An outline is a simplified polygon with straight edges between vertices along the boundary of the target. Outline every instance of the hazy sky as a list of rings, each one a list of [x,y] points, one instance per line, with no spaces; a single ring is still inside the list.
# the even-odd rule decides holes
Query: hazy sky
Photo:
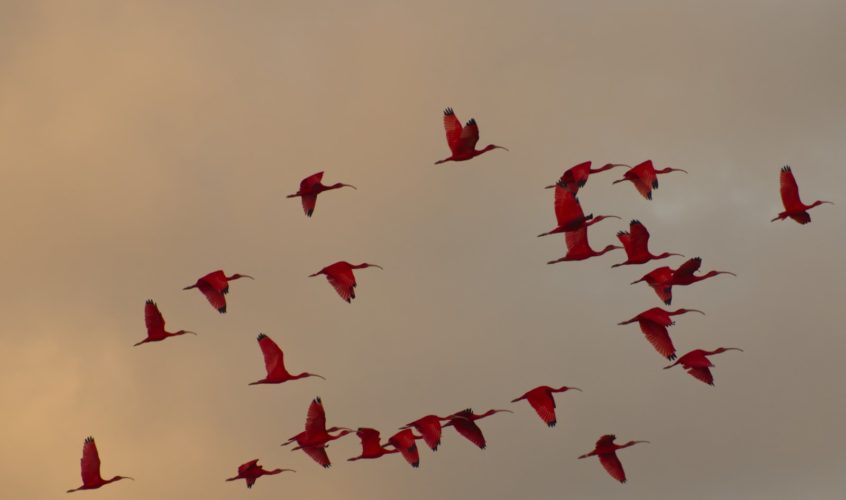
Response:
[[[843,288],[846,127],[846,3],[817,1],[633,2],[5,2],[0,4],[0,213],[4,324],[0,352],[0,497],[12,499],[56,499],[80,484],[78,465],[84,436],[96,436],[105,474],[137,478],[78,495],[108,499],[233,499],[247,495],[243,483],[224,483],[249,458],[299,472],[259,480],[249,498],[492,499],[835,499],[846,490]],[[619,170],[593,176],[579,198],[587,211],[641,219],[651,231],[653,249],[704,257],[704,268],[737,272],[676,291],[673,306],[703,309],[708,316],[683,315],[671,332],[678,349],[743,347],[714,358],[716,387],[708,387],[661,360],[636,327],[615,324],[660,303],[648,286],[628,284],[657,265],[610,270],[622,251],[580,263],[544,264],[565,253],[561,237],[535,238],[554,225],[551,192],[541,188],[580,161],[635,163],[647,159],[690,172],[664,176],[652,202],[642,199],[631,185],[611,185]],[[482,452],[448,429],[437,454],[422,449],[419,471],[397,457],[348,464],[360,449],[355,436],[331,444],[332,470],[277,445],[302,429],[308,402],[322,396],[330,425],[377,427],[385,435],[423,414],[506,407],[516,411],[481,422],[490,446]],[[509,146],[461,164],[431,165],[449,154],[441,125],[445,106],[480,124],[481,142]],[[836,201],[812,211],[812,225],[768,221],[779,212],[778,171],[792,164],[805,201]],[[247,387],[265,373],[255,336],[260,330],[280,343],[290,369],[326,375],[276,386]],[[594,460],[577,460],[604,432],[652,442],[619,452],[630,482],[620,486]],[[579,386],[586,392],[558,395],[559,426],[548,430],[527,405],[508,401],[540,384]],[[233,283],[226,316],[217,314],[199,293],[180,289],[218,268],[257,277]],[[337,259],[383,265],[359,272],[358,298],[349,306],[314,272]],[[322,195],[312,220],[290,199],[301,178],[325,169],[325,180],[358,186]],[[144,336],[143,305],[156,299],[170,327],[201,333],[133,349]],[[601,249],[628,223],[611,220],[590,230],[591,243]]]

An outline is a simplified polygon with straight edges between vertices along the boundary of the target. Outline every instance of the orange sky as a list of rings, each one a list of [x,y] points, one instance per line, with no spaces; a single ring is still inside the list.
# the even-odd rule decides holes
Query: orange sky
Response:
[[[842,303],[846,138],[846,6],[841,2],[359,2],[141,2],[3,2],[0,12],[0,225],[4,232],[3,340],[0,352],[0,497],[13,499],[56,499],[80,484],[78,462],[84,436],[96,436],[105,474],[137,478],[82,495],[107,499],[227,499],[245,496],[244,485],[223,482],[247,459],[299,472],[259,480],[250,498],[369,499],[547,498],[628,499],[836,498],[842,493],[844,404]],[[673,306],[703,309],[708,315],[682,317],[671,332],[679,351],[730,345],[746,349],[714,357],[716,388],[669,369],[636,329],[615,324],[660,303],[648,287],[627,285],[656,265],[610,270],[622,252],[581,263],[544,264],[564,254],[561,237],[535,238],[554,225],[551,192],[541,188],[580,161],[635,163],[647,159],[691,172],[664,176],[652,202],[642,199],[630,185],[611,185],[619,171],[596,175],[579,196],[586,211],[641,219],[652,232],[654,249],[704,257],[704,268],[738,272],[677,291]],[[490,444],[483,452],[448,430],[438,453],[422,450],[419,471],[396,457],[348,464],[360,450],[354,436],[331,444],[332,470],[277,445],[302,429],[307,404],[320,394],[332,425],[377,427],[385,434],[426,413],[505,407],[516,411],[481,422]],[[480,124],[481,141],[509,147],[461,164],[431,165],[448,154],[440,119],[445,106]],[[839,205],[816,208],[811,226],[768,222],[779,211],[778,170],[792,164],[805,201],[832,200]],[[265,374],[255,336],[261,330],[281,344],[291,371],[312,371],[327,376],[273,386],[247,387]],[[630,483],[616,484],[595,461],[575,460],[604,432],[652,442],[619,452]],[[362,270],[354,304],[343,303],[324,280],[305,277],[336,260],[379,263],[385,270]],[[508,402],[539,384],[579,386],[586,392],[558,396],[559,427],[547,430],[527,405]],[[233,283],[226,316],[213,311],[199,293],[180,289],[218,268],[257,277]],[[285,199],[304,177],[321,169],[328,183],[347,182],[359,188],[322,194],[313,219],[304,218],[298,201]],[[201,333],[132,349],[144,335],[143,304],[156,299],[170,327]],[[591,243],[603,248],[627,222],[609,221],[591,229]]]

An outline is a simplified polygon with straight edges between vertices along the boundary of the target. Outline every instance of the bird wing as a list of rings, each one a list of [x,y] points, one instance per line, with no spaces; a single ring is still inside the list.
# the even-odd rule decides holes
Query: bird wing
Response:
[[[556,218],[559,226],[562,226],[577,219],[584,218],[584,213],[579,201],[569,190],[556,184],[554,196],[554,206]]]
[[[592,163],[591,161],[587,161],[572,167],[566,171],[562,178],[565,182],[569,183],[570,181],[575,182],[578,187],[583,187],[586,183],[590,174],[590,167]],[[565,179],[563,178],[569,174],[569,178]]]
[[[307,446],[301,448],[304,452],[316,462],[325,468],[328,468],[331,464],[329,457],[324,446],[315,447],[313,446]]]
[[[600,462],[611,476],[622,483],[626,482],[626,478],[624,470],[615,452],[603,453],[598,455]]]
[[[444,112],[444,126],[449,147],[454,154],[460,150],[459,145],[462,132],[462,127],[452,108],[447,108]]]
[[[554,399],[550,393],[545,391],[541,392],[532,392],[527,398],[529,403],[535,410],[539,417],[549,426],[554,426],[557,422],[555,411],[556,405]]]
[[[419,452],[413,437],[406,439],[405,436],[401,439],[397,440],[392,439],[392,444],[397,448],[408,463],[414,467],[419,467]]]
[[[477,446],[482,449],[486,449],[486,441],[480,428],[472,421],[463,417],[458,417],[451,419],[451,421],[457,432]]]
[[[322,404],[322,400],[318,397],[313,400],[309,407],[307,414],[307,418],[305,426],[305,431],[307,435],[321,434],[326,432],[325,421],[325,412]]]
[[[267,374],[269,378],[274,377],[283,378],[289,374],[284,365],[284,353],[272,339],[261,333],[258,338],[258,342],[263,354]]]
[[[633,177],[632,182],[640,194],[645,198],[652,201],[652,187],[639,177]]]
[[[81,474],[83,485],[87,485],[96,484],[102,481],[100,474],[100,466],[101,464],[97,448],[93,437],[87,437],[84,442],[82,458],[81,459]]]
[[[479,139],[479,130],[475,119],[470,119],[465,125],[461,132],[459,140],[459,149],[463,151],[473,151]]]
[[[201,280],[198,285],[199,290],[204,294],[210,304],[221,313],[226,313],[226,300],[224,294],[213,286],[206,280]]]
[[[421,435],[425,443],[433,450],[437,450],[440,443],[442,428],[439,420],[435,418],[418,421],[415,425],[415,427]]]
[[[794,213],[788,216],[795,221],[801,224],[806,224],[810,222],[811,218],[808,212],[802,212]]]
[[[639,221],[633,220],[630,224],[631,241],[636,252],[641,253],[648,253],[648,242],[650,234],[643,224]]]
[[[709,385],[713,385],[713,375],[708,367],[700,367],[686,366],[685,368],[690,375],[699,380]]]
[[[701,267],[701,258],[697,257],[690,259],[682,264],[678,269],[673,272],[673,280],[681,279],[682,280],[688,279],[693,277],[694,273]]]
[[[654,323],[667,327],[675,324],[667,313],[661,309],[656,307],[657,308],[652,308],[640,314],[641,318]]]
[[[360,428],[356,434],[360,438],[362,447],[362,455],[375,455],[380,453],[382,449],[380,442],[380,433],[378,430],[370,428]]]
[[[156,304],[156,303],[151,300],[147,300],[145,304],[145,321],[148,334],[148,337],[153,337],[162,335],[164,331],[165,321]]]
[[[675,354],[675,349],[666,327],[660,324],[647,320],[640,320],[639,323],[641,330],[648,340],[659,354],[668,358]]]
[[[568,253],[572,252],[575,250],[589,249],[589,245],[587,239],[587,227],[581,227],[575,231],[565,232],[565,242],[568,249]]]
[[[780,178],[780,192],[784,207],[788,211],[797,209],[801,207],[802,203],[799,196],[798,186],[791,169],[788,165],[781,169]]]
[[[632,243],[632,237],[630,232],[626,231],[618,231],[617,236],[619,240],[622,244],[627,255],[630,259],[634,255],[634,251]]]
[[[226,278],[225,273],[221,270],[217,270],[201,278],[201,281],[205,282],[216,290],[225,294],[228,289],[228,281]]]
[[[241,475],[248,470],[257,466],[259,459],[255,459],[243,464],[238,467],[238,474]]]
[[[305,178],[301,181],[300,186],[300,193],[303,194],[312,192],[315,186],[319,184],[322,180],[324,173],[325,172],[321,171]]]
[[[672,301],[672,285],[665,283],[660,283],[653,286],[652,287],[660,299],[666,304],[670,304]]]
[[[356,282],[352,269],[348,268],[336,268],[326,274],[327,279],[342,299],[348,302],[355,297],[354,289]]]
[[[316,205],[317,196],[313,194],[305,194],[301,196],[301,201],[304,212],[306,216],[311,217],[315,209]]]

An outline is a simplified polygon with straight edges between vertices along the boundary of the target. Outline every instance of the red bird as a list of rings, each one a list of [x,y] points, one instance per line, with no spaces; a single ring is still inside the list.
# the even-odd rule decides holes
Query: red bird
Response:
[[[357,188],[353,185],[341,183],[337,183],[328,186],[321,183],[324,171],[322,171],[305,178],[301,181],[299,190],[294,194],[288,195],[287,198],[301,197],[302,206],[305,213],[308,217],[311,217],[315,209],[317,197],[322,192],[345,187]]]
[[[321,400],[318,396],[312,402],[309,407],[304,431],[292,437],[280,446],[286,446],[294,442],[298,444],[292,451],[301,449],[324,468],[330,467],[331,463],[325,449],[327,443],[353,432],[352,429],[341,427],[332,427],[326,430],[325,423],[325,412]],[[337,436],[330,434],[332,432],[338,432]]]
[[[457,412],[447,417],[449,420],[443,427],[453,426],[458,433],[470,441],[481,449],[486,449],[486,440],[480,428],[474,422],[499,412],[514,413],[509,410],[496,410],[492,409],[482,414],[474,414],[470,408]]]
[[[151,300],[147,300],[145,304],[145,320],[147,332],[147,338],[133,345],[138,346],[144,343],[161,341],[169,337],[177,336],[185,334],[191,334],[195,335],[197,333],[185,330],[182,330],[172,333],[165,331],[165,321],[156,304]]]
[[[659,170],[655,169],[651,160],[646,160],[627,171],[622,178],[613,182],[615,184],[620,182],[629,181],[633,183],[642,196],[649,200],[652,200],[652,190],[658,188],[657,174],[664,174],[675,171],[687,173],[684,169],[666,168]]]
[[[387,454],[396,453],[400,451],[397,449],[389,449],[380,443],[380,432],[376,429],[361,427],[355,432],[361,441],[362,451],[359,456],[347,459],[350,461],[354,461],[362,459],[374,459],[379,458]]]
[[[305,372],[295,375],[290,374],[286,369],[284,365],[284,353],[272,339],[262,333],[257,336],[258,342],[263,354],[267,376],[263,379],[253,382],[247,385],[270,384],[276,384],[298,379],[309,377],[316,377],[326,380],[321,375]]]
[[[592,214],[585,216],[579,201],[571,192],[560,186],[556,186],[555,190],[554,205],[557,222],[557,227],[550,231],[538,235],[538,237],[557,233],[574,231],[594,224],[606,218],[621,218],[613,215],[602,215],[594,217]]]
[[[265,470],[262,466],[258,465],[258,459],[255,459],[243,464],[238,468],[238,474],[234,477],[226,479],[226,481],[234,481],[240,479],[244,479],[248,488],[252,488],[258,478],[265,475],[275,475],[285,471],[296,472],[295,470],[289,469],[281,469]]]
[[[674,363],[663,368],[668,369],[680,363],[684,369],[693,377],[703,382],[712,386],[714,385],[713,376],[709,368],[714,366],[707,357],[709,356],[722,353],[729,350],[743,351],[742,349],[729,347],[720,347],[713,351],[705,351],[701,349],[695,349],[683,355]]]
[[[539,386],[527,392],[518,398],[511,401],[513,403],[526,399],[534,409],[540,418],[546,423],[548,427],[554,427],[557,422],[555,411],[556,405],[554,398],[553,393],[564,392],[571,390],[576,390],[581,392],[580,388],[563,386],[557,389],[549,386]]]
[[[100,474],[100,466],[101,464],[94,438],[89,436],[84,440],[83,453],[81,460],[81,473],[83,485],[75,489],[67,490],[67,493],[82,490],[97,489],[104,485],[124,479],[132,479],[134,478],[123,476],[115,476],[105,481]]]
[[[638,443],[649,443],[649,441],[633,441],[620,445],[613,443],[616,438],[616,435],[602,435],[596,443],[594,450],[578,457],[580,459],[595,456],[599,457],[600,462],[611,476],[622,483],[626,483],[626,476],[621,463],[616,455],[616,451],[625,448],[632,446]]]
[[[710,271],[697,277],[694,273],[701,267],[701,258],[696,257],[690,259],[674,270],[666,266],[658,268],[645,275],[640,279],[631,283],[634,284],[644,281],[655,290],[659,297],[664,301],[666,305],[670,305],[672,300],[672,286],[686,286],[720,274],[728,274],[736,277],[735,273],[724,271]]]
[[[449,417],[441,417],[434,415],[426,415],[400,428],[402,429],[409,428],[413,428],[421,434],[422,438],[432,451],[437,451],[440,444],[440,440],[442,431],[441,421],[449,420]]]
[[[248,275],[236,274],[227,277],[222,270],[217,270],[198,279],[194,285],[187,286],[182,290],[189,290],[197,287],[205,296],[211,305],[221,313],[226,313],[226,303],[225,296],[229,291],[229,281],[245,278],[254,279],[253,277]]]
[[[402,429],[389,438],[389,442],[395,449],[399,451],[408,463],[415,468],[419,467],[419,453],[415,441],[423,437],[415,435],[411,429]]]
[[[444,126],[449,147],[452,153],[449,157],[435,162],[436,165],[449,161],[463,161],[471,159],[488,151],[499,148],[507,150],[507,148],[491,144],[480,150],[475,149],[477,143],[479,139],[479,130],[475,119],[470,119],[463,128],[460,122],[451,108],[444,109]]]
[[[657,260],[666,258],[672,256],[684,256],[680,254],[664,252],[658,255],[654,255],[649,252],[648,245],[650,234],[643,224],[637,220],[632,220],[630,224],[630,229],[628,232],[624,231],[619,231],[617,235],[627,255],[627,260],[621,263],[612,265],[612,268],[625,265],[642,264],[652,260]]]
[[[565,256],[547,263],[552,264],[564,261],[578,261],[602,255],[610,250],[623,248],[616,245],[609,245],[599,252],[593,250],[588,243],[587,227],[583,227],[575,231],[565,233],[565,240],[568,250]]]
[[[675,348],[667,331],[667,327],[674,325],[674,321],[670,319],[671,316],[683,314],[689,312],[697,312],[704,315],[705,313],[699,310],[682,308],[675,311],[668,311],[655,307],[641,313],[629,320],[618,323],[618,325],[626,325],[634,322],[638,322],[641,330],[648,340],[658,353],[670,360],[676,359]]]
[[[617,167],[626,167],[630,168],[630,166],[622,164],[615,164],[609,163],[597,169],[591,169],[592,161],[587,161],[576,165],[566,170],[562,175],[555,185],[546,186],[546,189],[553,188],[558,185],[566,189],[575,195],[580,188],[584,187],[590,175],[598,173]]]
[[[817,200],[810,205],[806,205],[800,200],[797,183],[790,167],[785,165],[781,170],[780,177],[780,191],[781,197],[785,210],[772,219],[772,221],[783,220],[788,217],[803,225],[808,223],[812,220],[806,211],[822,204],[834,204],[833,202]]]
[[[353,273],[353,269],[362,269],[370,267],[383,268],[379,265],[364,263],[357,265],[353,265],[345,261],[339,261],[324,268],[308,277],[314,277],[323,274],[342,299],[349,303],[355,298],[355,289],[357,285],[355,277]]]

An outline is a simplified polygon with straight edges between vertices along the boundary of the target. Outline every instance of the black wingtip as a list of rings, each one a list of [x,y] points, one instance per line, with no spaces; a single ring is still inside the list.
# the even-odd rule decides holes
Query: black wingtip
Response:
[[[450,107],[445,108],[445,109],[443,113],[448,116],[451,115],[455,114],[454,113],[453,109]]]
[[[226,308],[225,306],[220,308],[219,307],[218,312],[221,314],[225,314],[226,312]]]
[[[257,340],[260,341],[268,336],[264,335],[266,334],[260,333],[259,333],[257,337]]]
[[[552,428],[556,426],[557,422],[558,421],[552,421],[547,424],[549,428]]]
[[[466,124],[468,126],[476,125],[476,123],[475,118],[471,118]]]
[[[151,305],[155,305],[155,302],[151,299],[147,299],[145,303]]]

